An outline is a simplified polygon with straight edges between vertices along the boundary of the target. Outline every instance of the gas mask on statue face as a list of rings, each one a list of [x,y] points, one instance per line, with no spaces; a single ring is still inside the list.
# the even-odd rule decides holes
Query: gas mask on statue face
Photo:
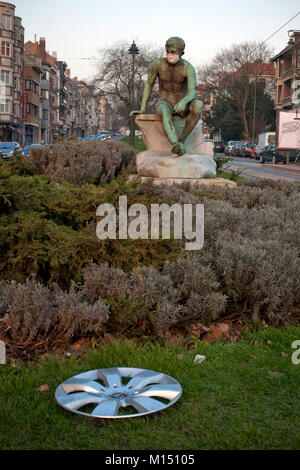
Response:
[[[181,56],[180,56],[178,51],[177,50],[172,48],[168,48],[166,52],[167,52],[167,60],[170,64],[174,65],[180,61],[181,60]]]

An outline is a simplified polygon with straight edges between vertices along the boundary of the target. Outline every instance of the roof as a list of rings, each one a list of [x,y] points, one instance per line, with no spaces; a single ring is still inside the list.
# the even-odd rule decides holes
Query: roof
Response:
[[[283,50],[270,60],[272,61],[270,62],[273,62],[277,60],[279,58],[287,53],[294,48],[295,44],[291,44],[291,45],[286,46]]]
[[[235,74],[235,76],[239,76],[240,74],[244,72],[248,75],[272,76],[275,76],[275,68],[273,64],[271,63],[257,62],[253,62],[255,63],[245,63]]]

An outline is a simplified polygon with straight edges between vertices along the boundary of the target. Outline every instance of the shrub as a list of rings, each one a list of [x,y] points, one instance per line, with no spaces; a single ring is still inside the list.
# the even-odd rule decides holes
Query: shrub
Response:
[[[300,306],[300,295],[297,287],[299,282],[300,270],[299,250],[289,246],[283,246],[281,242],[244,239],[240,237],[233,238],[228,233],[226,237],[220,236],[217,241],[217,251],[212,263],[215,267],[219,279],[224,290],[229,298],[234,309],[242,314],[250,316],[253,321],[264,319],[273,324],[278,324],[296,314]]]
[[[75,142],[59,143],[52,147],[37,147],[32,149],[28,158],[31,165],[37,174],[48,174],[52,177],[61,178],[73,184],[80,185],[91,183],[96,185],[109,183],[120,174],[125,171],[129,171],[135,168],[136,161],[136,152],[126,144],[122,142],[101,141],[79,142]]]
[[[15,356],[30,357],[54,350],[74,339],[78,335],[82,336],[87,335],[100,334],[103,329],[103,325],[108,319],[109,308],[100,299],[92,305],[83,301],[81,293],[73,285],[67,293],[54,286],[50,289],[34,281],[28,281],[24,284],[18,284],[14,281],[8,283],[2,283],[1,302],[5,314],[0,323],[0,337],[9,347],[10,352]]]

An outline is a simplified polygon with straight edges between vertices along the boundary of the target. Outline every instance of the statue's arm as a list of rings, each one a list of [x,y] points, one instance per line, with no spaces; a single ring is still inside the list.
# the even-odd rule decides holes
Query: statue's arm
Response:
[[[186,63],[185,66],[186,75],[187,79],[187,93],[185,97],[178,103],[175,105],[174,110],[176,112],[183,112],[188,104],[195,99],[196,99],[196,73],[194,67],[190,64]]]
[[[131,116],[135,114],[144,114],[146,111],[147,105],[152,92],[153,87],[158,75],[160,61],[158,60],[153,63],[148,79],[144,88],[144,89],[141,106],[139,111],[133,111],[130,113],[130,117]]]

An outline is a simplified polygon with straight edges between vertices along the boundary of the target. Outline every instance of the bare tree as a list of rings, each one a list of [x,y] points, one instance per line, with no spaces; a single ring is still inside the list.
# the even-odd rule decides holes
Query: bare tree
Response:
[[[216,97],[226,98],[227,101],[232,103],[236,109],[243,126],[243,134],[246,139],[250,138],[249,120],[254,118],[247,111],[250,95],[257,88],[253,86],[254,82],[259,83],[262,85],[266,74],[267,65],[272,54],[272,50],[265,45],[260,45],[255,42],[244,42],[246,43],[236,44],[226,49],[221,49],[215,56],[210,63],[199,67],[198,72],[198,78],[201,83],[205,83],[211,85],[211,89]],[[265,87],[275,87],[275,76],[273,83],[271,78],[264,83]],[[270,71],[272,66],[269,63]]]
[[[94,80],[94,84],[101,92],[105,94],[113,108],[114,112],[119,115],[119,121],[123,123],[129,125],[129,114],[131,110],[132,76],[132,57],[128,51],[131,44],[124,42],[118,42],[106,48],[99,51],[100,55],[98,71]],[[139,52],[135,60],[135,105],[138,107],[141,101],[145,82],[150,71],[152,62],[163,55],[163,49],[158,49],[150,45],[138,44]],[[149,104],[149,110],[154,109],[153,107],[156,100],[156,96],[157,90],[154,90],[152,98]]]

